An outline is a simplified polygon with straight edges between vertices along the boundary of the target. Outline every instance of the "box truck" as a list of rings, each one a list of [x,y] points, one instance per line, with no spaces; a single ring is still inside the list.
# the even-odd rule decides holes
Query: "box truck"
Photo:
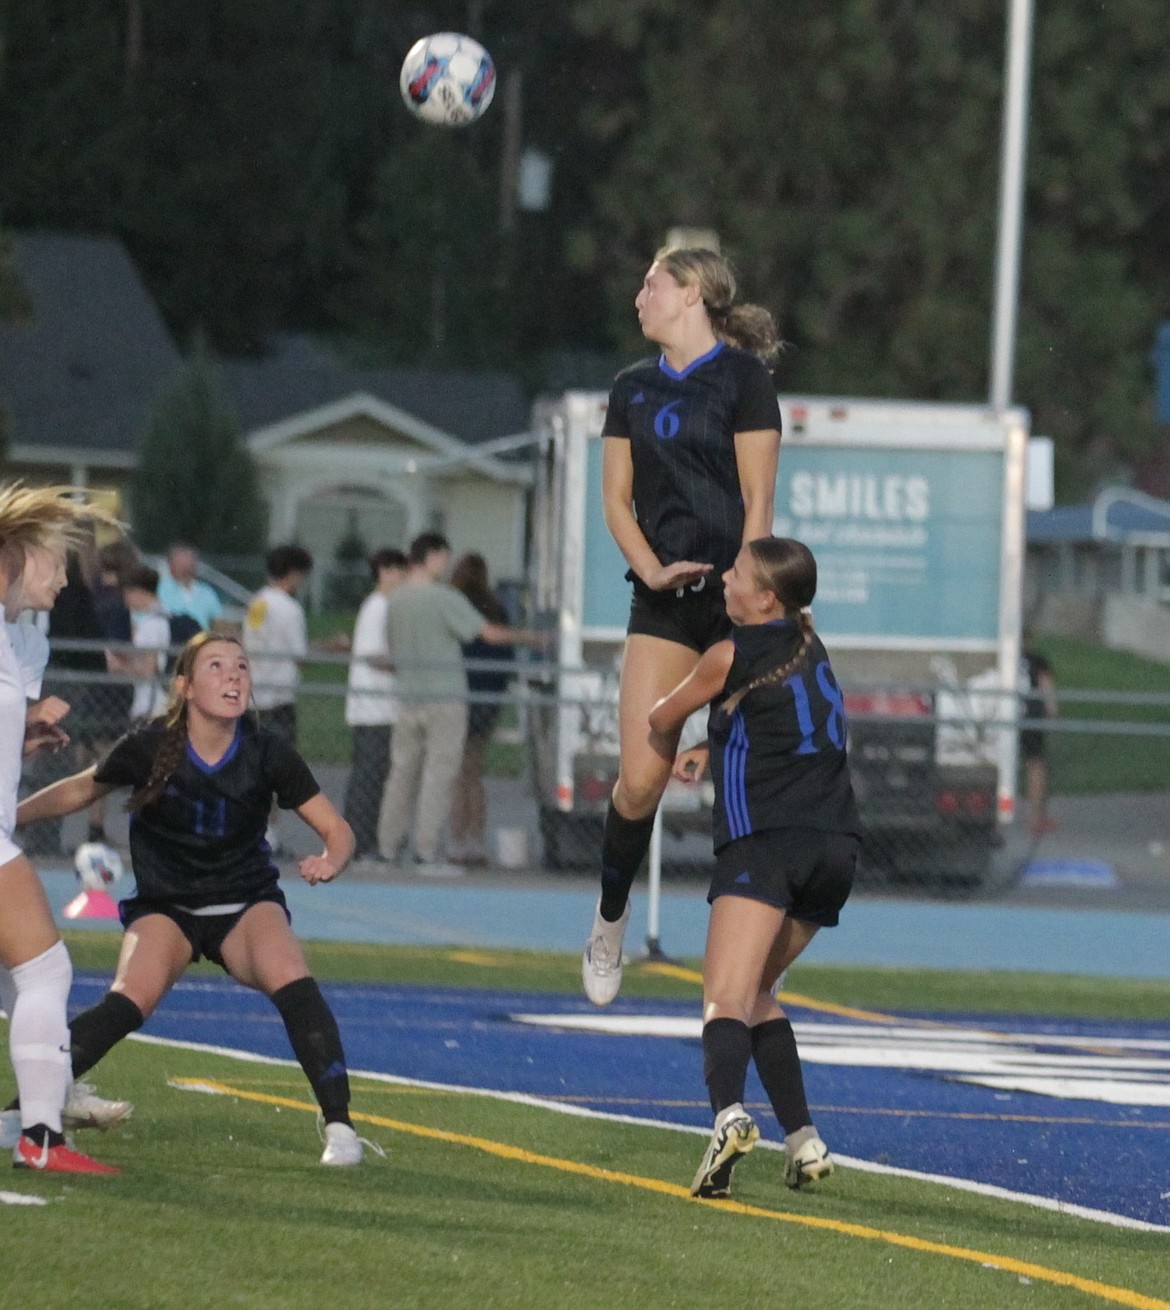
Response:
[[[819,586],[812,612],[845,693],[854,784],[867,832],[864,862],[870,878],[971,886],[983,880],[1014,808],[1028,420],[1023,409],[996,412],[984,406],[780,396],[783,430],[773,531],[805,541],[818,560]],[[546,861],[552,868],[592,865],[599,851],[602,816],[618,770],[617,686],[630,599],[625,563],[604,524],[601,495],[602,427],[607,395],[578,391],[537,401],[533,421],[541,452],[534,494],[530,586],[534,609],[559,631],[554,698],[529,718]],[[709,792],[671,782],[662,805],[665,832],[709,831]]]

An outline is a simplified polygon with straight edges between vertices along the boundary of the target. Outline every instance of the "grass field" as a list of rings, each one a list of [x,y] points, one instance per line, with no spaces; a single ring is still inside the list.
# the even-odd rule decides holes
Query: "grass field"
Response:
[[[5,1205],[2,1212],[6,1284],[0,1306],[86,1306],[86,1310],[191,1307],[476,1307],[711,1307],[806,1303],[827,1307],[1071,1307],[1109,1304],[1163,1310],[1170,1307],[1170,1244],[1164,1234],[1127,1231],[916,1181],[843,1170],[820,1191],[793,1193],[781,1186],[779,1154],[759,1152],[737,1173],[734,1202],[695,1202],[686,1193],[703,1141],[693,1134],[564,1114],[499,1099],[354,1078],[360,1130],[387,1150],[355,1172],[322,1170],[309,1092],[297,1068],[241,1062],[196,1051],[128,1042],[112,1053],[99,1069],[102,1089],[137,1101],[135,1116],[118,1134],[82,1140],[127,1172],[116,1180],[12,1176],[9,1193],[48,1200],[48,1207]],[[1071,980],[805,968],[790,977],[791,989],[847,1004],[1115,1015],[1170,1013],[1170,984],[1073,984]],[[578,961],[558,956],[315,945],[312,964],[321,978],[574,990]],[[77,968],[108,968],[117,943],[115,935],[71,934]],[[630,994],[697,995],[693,984],[635,969],[629,975]],[[178,1089],[183,1079],[220,1086],[220,1096]]]
[[[1170,729],[1170,705],[1114,704],[1068,699],[1068,692],[1152,693],[1163,697],[1170,696],[1170,665],[1071,638],[1046,637],[1037,644],[1053,665],[1059,696],[1065,693],[1060,718],[1088,730],[1095,721],[1163,725]],[[1053,794],[1072,795],[1165,790],[1170,775],[1170,736],[1135,736],[1088,732],[1053,731],[1047,740]]]

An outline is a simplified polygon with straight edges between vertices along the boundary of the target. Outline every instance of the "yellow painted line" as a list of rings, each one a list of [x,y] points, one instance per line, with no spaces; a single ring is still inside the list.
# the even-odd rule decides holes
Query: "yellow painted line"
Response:
[[[483,952],[468,950],[456,950],[448,953],[448,959],[460,963],[489,968],[501,968],[507,966],[507,960]]]
[[[925,1254],[940,1255],[1075,1290],[1135,1310],[1170,1310],[1170,1302],[1128,1289],[1007,1256],[942,1243],[841,1220],[779,1212],[731,1200],[706,1200],[692,1197],[687,1187],[666,1181],[597,1167],[576,1161],[552,1157],[493,1140],[363,1113],[352,1113],[356,1121],[418,1137],[472,1148],[509,1161],[539,1166],[608,1183],[616,1183],[729,1213],[781,1222],[887,1244]],[[317,1105],[290,1098],[240,1089],[214,1080],[174,1078],[173,1085],[201,1088],[269,1105],[317,1114]]]
[[[866,1022],[903,1026],[914,1024],[936,1026],[936,1021],[917,1020],[821,1001],[803,994],[784,991],[777,995],[780,1002],[811,1010]],[[640,967],[645,972],[701,985],[703,980],[701,972],[681,966],[657,962],[648,962]]]
[[[703,981],[701,972],[681,966],[658,962],[647,962],[639,966],[642,972],[699,984]]]

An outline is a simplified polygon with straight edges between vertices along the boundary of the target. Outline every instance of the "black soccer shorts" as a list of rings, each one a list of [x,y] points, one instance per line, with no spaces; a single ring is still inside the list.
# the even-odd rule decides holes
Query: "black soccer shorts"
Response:
[[[752,834],[726,844],[716,853],[716,869],[707,898],[710,904],[719,896],[731,895],[757,900],[789,913],[793,917],[825,927],[837,926],[840,912],[852,888],[861,840],[853,834],[792,827]]]

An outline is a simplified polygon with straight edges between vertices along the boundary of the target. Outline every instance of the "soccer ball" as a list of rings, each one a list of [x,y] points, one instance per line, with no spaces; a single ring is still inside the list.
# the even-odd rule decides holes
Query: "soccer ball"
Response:
[[[85,888],[93,891],[104,890],[123,878],[124,870],[122,860],[117,851],[100,842],[87,842],[77,848],[74,858],[75,872]]]
[[[495,87],[495,69],[490,56],[481,44],[469,36],[456,33],[442,32],[422,38],[411,47],[404,60],[400,76],[400,87],[404,101],[413,114],[426,122],[447,126],[461,126],[479,119],[491,102]]]

